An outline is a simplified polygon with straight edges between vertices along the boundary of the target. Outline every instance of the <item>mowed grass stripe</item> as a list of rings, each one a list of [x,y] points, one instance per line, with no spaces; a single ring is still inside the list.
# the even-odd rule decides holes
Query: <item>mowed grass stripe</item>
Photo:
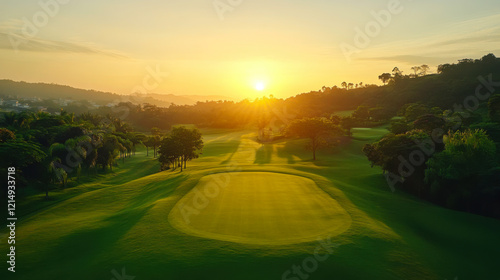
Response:
[[[218,195],[208,199],[203,207],[198,207],[196,214],[187,214],[186,209],[183,205],[196,208],[195,201],[205,189],[213,180],[212,174],[202,178],[194,189],[181,199],[169,215],[170,222],[177,229],[189,234],[202,237],[221,240],[249,244],[290,244],[311,241],[324,234],[337,235],[348,229],[352,221],[350,215],[341,207],[339,203],[324,192],[310,179],[298,176],[266,172],[244,172],[240,173],[228,173],[230,177],[229,184],[221,188]]]

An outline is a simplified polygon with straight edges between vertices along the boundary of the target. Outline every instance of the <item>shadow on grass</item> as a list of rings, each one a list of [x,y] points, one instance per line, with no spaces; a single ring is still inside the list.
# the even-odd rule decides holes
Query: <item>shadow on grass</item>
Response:
[[[312,161],[312,152],[306,150],[305,148],[307,144],[307,140],[290,140],[284,142],[284,145],[282,145],[276,149],[278,157],[287,159],[288,164],[294,164],[298,161],[294,158],[299,158],[303,162]]]
[[[135,196],[131,203],[126,207],[127,209],[132,208],[139,207],[148,203],[152,203],[155,201],[162,199],[171,195],[179,185],[189,177],[187,174],[179,174],[175,178],[160,182],[151,183],[144,186],[136,186],[141,189],[141,193]]]
[[[223,149],[230,150],[226,153],[229,154],[230,154],[225,160],[221,162],[222,165],[229,164],[239,148],[240,144],[241,144],[241,140],[234,140],[229,143],[231,144],[225,143],[218,144],[222,147],[220,148]]]
[[[44,261],[48,262],[48,265],[64,266],[72,264],[87,264],[91,263],[102,254],[114,248],[116,244],[135,224],[139,222],[142,218],[154,205],[152,205],[144,208],[122,211],[117,214],[107,218],[102,221],[105,225],[98,228],[86,229],[82,229],[61,238],[57,244],[54,244],[53,253],[49,254],[52,258]],[[82,268],[75,268],[74,271],[78,271]]]
[[[274,150],[274,146],[271,144],[265,144],[260,147],[260,148],[256,150],[254,164],[266,164],[271,163],[272,155]]]

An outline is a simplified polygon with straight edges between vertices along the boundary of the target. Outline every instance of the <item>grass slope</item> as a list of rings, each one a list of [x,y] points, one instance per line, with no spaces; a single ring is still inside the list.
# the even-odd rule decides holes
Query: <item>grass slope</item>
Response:
[[[292,175],[310,179],[344,209],[352,219],[351,226],[344,232],[329,239],[325,236],[318,236],[332,244],[320,253],[329,252],[328,259],[318,263],[318,268],[306,273],[309,279],[455,279],[500,279],[497,263],[500,246],[498,242],[499,221],[478,216],[443,209],[398,192],[392,194],[378,168],[371,168],[360,148],[387,132],[382,129],[354,130],[354,140],[349,144],[338,148],[334,151],[320,154],[317,162],[311,162],[311,152],[304,150],[304,140],[261,145],[254,141],[255,134],[250,131],[212,131],[205,136],[206,146],[202,157],[192,162],[184,173],[168,171],[151,174],[158,169],[158,164],[143,154],[139,154],[112,174],[53,195],[57,200],[48,202],[40,209],[40,195],[22,201],[18,208],[25,213],[19,220],[17,230],[17,273],[13,275],[6,272],[5,265],[0,274],[1,279],[113,279],[112,270],[121,272],[123,268],[137,279],[282,279],[283,273],[315,254],[320,243],[316,240],[302,243],[273,245],[249,244],[206,238],[177,230],[169,221],[169,212],[207,176],[229,172],[262,172]],[[229,200],[216,196],[208,207],[228,207]],[[6,232],[3,228],[0,252],[7,252]],[[297,193],[297,205],[301,205],[300,198],[310,194]],[[207,228],[201,220],[193,226]],[[286,213],[293,219],[303,214]],[[230,215],[214,208],[212,212]],[[254,199],[265,199],[265,194],[261,194]],[[294,201],[288,193],[284,199]],[[287,279],[302,279],[291,275]],[[275,207],[264,201],[263,205]],[[243,202],[249,207],[252,202]],[[252,211],[260,211],[256,206]],[[221,222],[218,218],[209,219]]]
[[[336,201],[318,187],[311,179],[284,174],[267,172],[233,172],[225,176],[226,180],[220,187],[217,183],[218,179],[217,175],[209,175],[201,178],[197,186],[178,202],[169,216],[169,220],[173,226],[189,234],[209,238],[241,243],[256,244],[279,245],[314,241],[318,236],[337,235],[348,229],[351,224],[351,217]]]

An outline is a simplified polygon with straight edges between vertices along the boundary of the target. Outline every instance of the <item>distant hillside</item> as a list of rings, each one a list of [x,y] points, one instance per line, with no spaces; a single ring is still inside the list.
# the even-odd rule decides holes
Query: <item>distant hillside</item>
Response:
[[[170,103],[173,103],[177,105],[193,105],[198,102],[213,101],[225,100],[230,101],[238,101],[226,96],[220,96],[214,95],[210,96],[196,95],[182,95],[164,94],[160,94],[150,93],[145,95],[151,98]]]
[[[394,115],[405,105],[411,103],[421,103],[431,107],[439,107],[443,109],[453,109],[455,104],[459,104],[464,108],[464,103],[476,94],[476,90],[480,87],[482,95],[486,93],[489,89],[498,94],[498,85],[500,81],[500,59],[491,53],[479,59],[463,59],[454,64],[444,64],[439,66],[437,74],[414,77],[410,75],[392,75],[387,85],[383,86],[366,86],[348,90],[344,88],[332,87],[325,87],[321,90],[301,94],[287,99],[285,103],[289,112],[294,112],[299,117],[328,116],[336,111],[353,110],[362,105],[371,108],[383,108],[390,114]]]
[[[20,82],[9,80],[0,80],[0,95],[5,97],[22,98],[32,98],[37,97],[43,99],[70,99],[79,101],[80,100],[86,100],[95,102],[99,104],[106,104],[112,102],[120,97],[119,95],[113,93],[79,89],[68,86],[54,84],[38,83],[32,83]]]
[[[189,95],[179,96],[170,94],[166,95],[151,93],[151,94],[131,96],[121,95],[109,92],[105,92],[93,90],[87,90],[75,88],[69,86],[43,83],[34,83],[20,82],[9,80],[0,80],[0,96],[15,98],[24,98],[57,99],[69,99],[77,101],[84,100],[94,102],[100,105],[105,105],[111,103],[125,102],[129,101],[133,103],[149,103],[163,107],[167,107],[172,103],[179,105],[194,105],[197,101],[216,100],[233,100],[224,96],[213,96]]]

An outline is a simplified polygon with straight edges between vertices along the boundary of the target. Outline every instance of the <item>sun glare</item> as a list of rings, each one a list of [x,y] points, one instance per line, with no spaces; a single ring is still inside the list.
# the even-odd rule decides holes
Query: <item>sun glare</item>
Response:
[[[263,82],[259,82],[255,84],[255,89],[259,91],[261,91],[265,89],[265,84]]]

